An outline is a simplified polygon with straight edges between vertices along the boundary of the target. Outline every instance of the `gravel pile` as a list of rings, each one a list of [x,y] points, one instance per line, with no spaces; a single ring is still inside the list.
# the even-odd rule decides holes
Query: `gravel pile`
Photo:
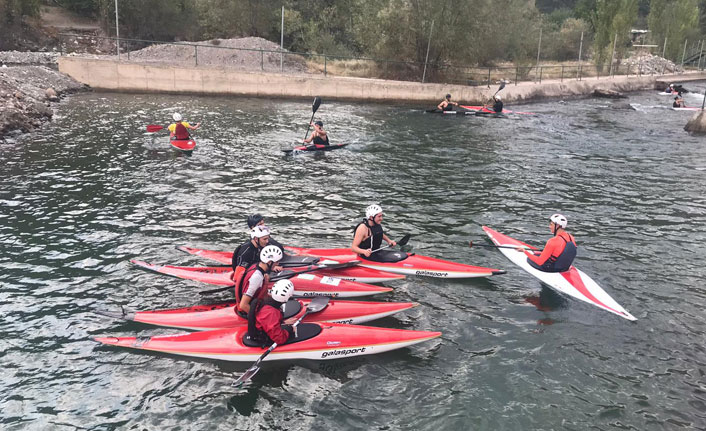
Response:
[[[623,61],[623,63],[633,67],[630,68],[635,70],[639,67],[641,67],[642,74],[651,74],[672,73],[679,73],[683,72],[683,68],[680,66],[666,59],[656,55],[648,54],[649,55],[637,56],[633,56]]]
[[[248,70],[280,71],[280,53],[260,51],[279,51],[279,45],[275,43],[259,37],[247,37],[236,39],[215,39],[208,41],[192,43],[199,45],[196,49],[190,45],[154,45],[129,53],[130,61],[195,65],[197,60],[199,66],[229,67]],[[284,72],[293,73],[301,73],[307,70],[304,57],[284,50],[283,63]]]
[[[5,65],[9,66],[18,65],[41,65],[54,66],[56,65],[59,54],[58,52],[31,52],[9,51],[0,51],[0,65]]]
[[[87,89],[84,85],[63,74],[44,66],[15,66],[9,67],[2,65],[0,69],[0,140],[10,131],[19,130],[27,132],[41,126],[42,122],[50,119],[54,115],[50,103],[58,101],[61,95]]]

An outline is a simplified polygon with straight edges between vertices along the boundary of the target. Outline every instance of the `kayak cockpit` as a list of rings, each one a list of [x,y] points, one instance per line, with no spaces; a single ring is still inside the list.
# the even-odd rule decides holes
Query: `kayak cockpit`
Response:
[[[403,252],[391,250],[379,250],[369,255],[371,257],[359,256],[362,260],[366,261],[370,261],[382,263],[392,263],[399,262],[408,258],[409,254]]]
[[[295,343],[313,338],[317,336],[322,332],[322,328],[320,325],[313,323],[300,323],[296,329],[296,337],[282,344],[282,345],[286,345]],[[262,342],[251,339],[250,335],[246,332],[242,339],[243,344],[248,347],[263,348],[268,346],[263,346]]]

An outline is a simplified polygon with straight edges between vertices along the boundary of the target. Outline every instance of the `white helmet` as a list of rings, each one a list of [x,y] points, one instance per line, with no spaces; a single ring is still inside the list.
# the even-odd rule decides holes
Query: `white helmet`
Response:
[[[383,212],[382,208],[378,205],[377,204],[373,204],[367,207],[365,212],[366,218],[372,218],[379,214]]]
[[[267,263],[271,261],[276,263],[282,259],[283,255],[282,250],[278,247],[274,245],[267,245],[261,250],[260,254],[260,258],[261,262]]]
[[[261,238],[270,235],[270,231],[268,227],[265,225],[259,225],[254,227],[251,231],[251,239],[257,238]]]
[[[173,120],[177,122],[178,122],[182,121],[182,117],[181,114],[177,113],[174,113],[173,116]]]
[[[494,100],[500,101],[501,99],[502,98],[498,95],[497,95],[493,97],[496,99]]]
[[[564,229],[565,229],[568,223],[567,218],[564,216],[560,214],[556,213],[557,214],[553,214],[550,218],[551,221],[560,227]]]
[[[276,281],[271,290],[271,295],[274,300],[283,303],[287,302],[292,296],[294,292],[294,287],[293,283],[289,280],[284,279],[282,280]]]

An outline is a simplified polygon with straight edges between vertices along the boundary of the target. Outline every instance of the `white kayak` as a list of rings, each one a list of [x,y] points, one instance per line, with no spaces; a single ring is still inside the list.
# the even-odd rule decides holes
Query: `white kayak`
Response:
[[[557,273],[543,272],[529,265],[525,254],[512,248],[498,248],[511,261],[553,289],[559,292],[593,305],[624,318],[633,321],[637,319],[628,312],[612,298],[594,281],[587,275],[572,265],[568,271]],[[496,246],[524,247],[535,250],[536,248],[495,231],[483,225],[483,229]]]
[[[699,107],[673,107],[670,109],[677,111],[699,111],[702,109]]]

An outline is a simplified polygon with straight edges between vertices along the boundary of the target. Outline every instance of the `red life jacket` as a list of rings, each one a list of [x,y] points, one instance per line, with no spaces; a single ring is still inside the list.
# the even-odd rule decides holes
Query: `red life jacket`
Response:
[[[260,271],[263,275],[263,276],[267,274],[267,272],[259,267],[259,264],[252,264],[247,270],[243,276],[240,282],[235,290],[236,301],[238,305],[238,311],[239,309],[239,305],[242,298],[245,290],[249,284],[250,279],[255,272],[256,271]],[[256,293],[253,299],[257,298],[261,299],[265,297],[267,292],[267,288],[263,288],[265,283],[260,288]]]
[[[183,122],[177,122],[175,128],[174,138],[177,140],[189,140],[190,136],[188,131],[186,127],[181,123]]]

